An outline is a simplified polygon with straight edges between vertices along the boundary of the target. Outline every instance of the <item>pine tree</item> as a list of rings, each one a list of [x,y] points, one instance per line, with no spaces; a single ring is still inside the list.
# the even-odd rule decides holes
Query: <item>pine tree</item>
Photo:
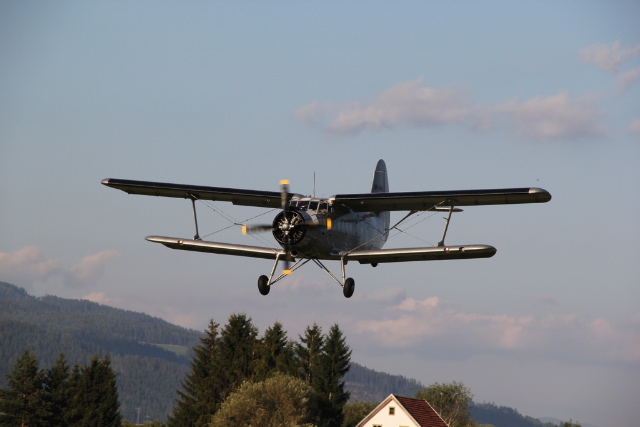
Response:
[[[47,397],[44,387],[45,372],[39,369],[37,359],[30,351],[26,350],[16,361],[6,376],[9,389],[0,389],[0,426],[24,426],[35,427],[48,425],[47,419],[49,415]]]
[[[194,355],[191,365],[191,369],[182,384],[182,390],[178,390],[178,400],[168,420],[168,426],[208,426],[211,417],[218,409],[223,399],[222,392],[222,384],[218,376],[217,361],[216,361],[219,344],[218,328],[220,326],[211,319],[205,332],[205,336],[200,339],[201,344],[194,348]]]
[[[266,330],[263,338],[259,344],[259,356],[254,372],[254,381],[262,381],[277,372],[291,375],[295,375],[295,370],[293,364],[294,356],[292,347],[288,341],[286,331],[282,328],[282,324],[277,321],[274,325]]]
[[[338,325],[334,324],[325,338],[321,354],[319,358],[319,364],[318,375],[312,385],[320,397],[320,402],[321,406],[320,410],[322,423],[327,426],[341,426],[343,419],[343,408],[349,398],[349,392],[345,391],[345,383],[343,379],[348,370],[349,372],[351,351],[347,345],[344,337]]]
[[[228,323],[221,332],[219,351],[216,358],[216,362],[221,368],[217,373],[223,382],[223,386],[222,393],[224,398],[236,390],[243,382],[252,378],[258,357],[257,352],[257,328],[252,324],[252,320],[244,314],[232,314],[229,318]]]
[[[119,427],[122,421],[116,381],[116,376],[111,367],[110,359],[106,355],[102,361],[95,355],[88,365],[81,369],[76,392],[73,401],[79,413],[75,414],[77,421],[70,425],[76,426],[97,425],[107,427]]]
[[[307,326],[304,336],[298,336],[302,344],[298,343],[294,343],[294,350],[298,361],[300,377],[308,384],[313,384],[319,364],[319,358],[321,353],[324,340],[321,327],[314,323],[312,327]]]
[[[72,391],[69,384],[70,378],[70,370],[63,353],[60,354],[54,365],[47,371],[44,381],[44,387],[47,394],[47,398],[50,405],[49,425],[59,426],[63,427],[68,425],[68,417],[71,403]]]

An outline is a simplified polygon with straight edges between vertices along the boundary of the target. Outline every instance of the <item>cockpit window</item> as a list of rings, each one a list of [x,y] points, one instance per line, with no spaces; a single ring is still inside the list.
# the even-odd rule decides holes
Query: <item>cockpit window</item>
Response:
[[[317,210],[319,202],[320,201],[315,200],[311,200],[309,204],[309,209],[314,211]]]
[[[299,201],[297,205],[297,209],[302,210],[307,210],[309,205],[309,201],[307,200],[305,201]]]
[[[328,208],[328,204],[325,202],[320,202],[319,204],[318,211],[326,211]]]

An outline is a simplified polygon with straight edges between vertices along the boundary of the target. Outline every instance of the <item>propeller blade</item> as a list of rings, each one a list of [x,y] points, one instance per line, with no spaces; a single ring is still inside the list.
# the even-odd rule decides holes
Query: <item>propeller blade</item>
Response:
[[[257,233],[271,231],[273,230],[273,226],[270,224],[243,224],[242,227],[242,234],[245,235],[249,233]]]
[[[282,180],[280,181],[281,189],[281,207],[283,211],[288,212],[288,208],[289,208],[288,204],[289,182],[288,180]]]

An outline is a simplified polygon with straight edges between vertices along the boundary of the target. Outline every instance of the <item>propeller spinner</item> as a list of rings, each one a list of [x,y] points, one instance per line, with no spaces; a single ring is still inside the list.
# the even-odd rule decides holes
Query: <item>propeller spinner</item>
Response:
[[[281,192],[281,206],[282,210],[275,218],[271,225],[266,224],[246,225],[242,225],[242,234],[271,231],[275,239],[282,245],[285,250],[285,256],[284,260],[285,266],[283,274],[291,274],[290,263],[292,261],[291,250],[292,246],[301,241],[305,236],[307,227],[312,226],[322,226],[331,229],[331,220],[313,221],[308,220],[299,212],[290,209],[289,180],[280,180]]]

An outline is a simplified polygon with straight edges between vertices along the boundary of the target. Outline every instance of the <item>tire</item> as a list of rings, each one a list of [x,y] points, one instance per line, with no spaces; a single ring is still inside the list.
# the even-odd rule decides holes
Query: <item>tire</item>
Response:
[[[269,280],[267,276],[263,275],[261,275],[258,280],[258,286],[259,292],[263,295],[268,295],[270,290],[270,285],[268,284]]]
[[[343,293],[346,298],[350,298],[353,294],[355,289],[355,283],[354,279],[348,277],[345,281],[343,288]]]

